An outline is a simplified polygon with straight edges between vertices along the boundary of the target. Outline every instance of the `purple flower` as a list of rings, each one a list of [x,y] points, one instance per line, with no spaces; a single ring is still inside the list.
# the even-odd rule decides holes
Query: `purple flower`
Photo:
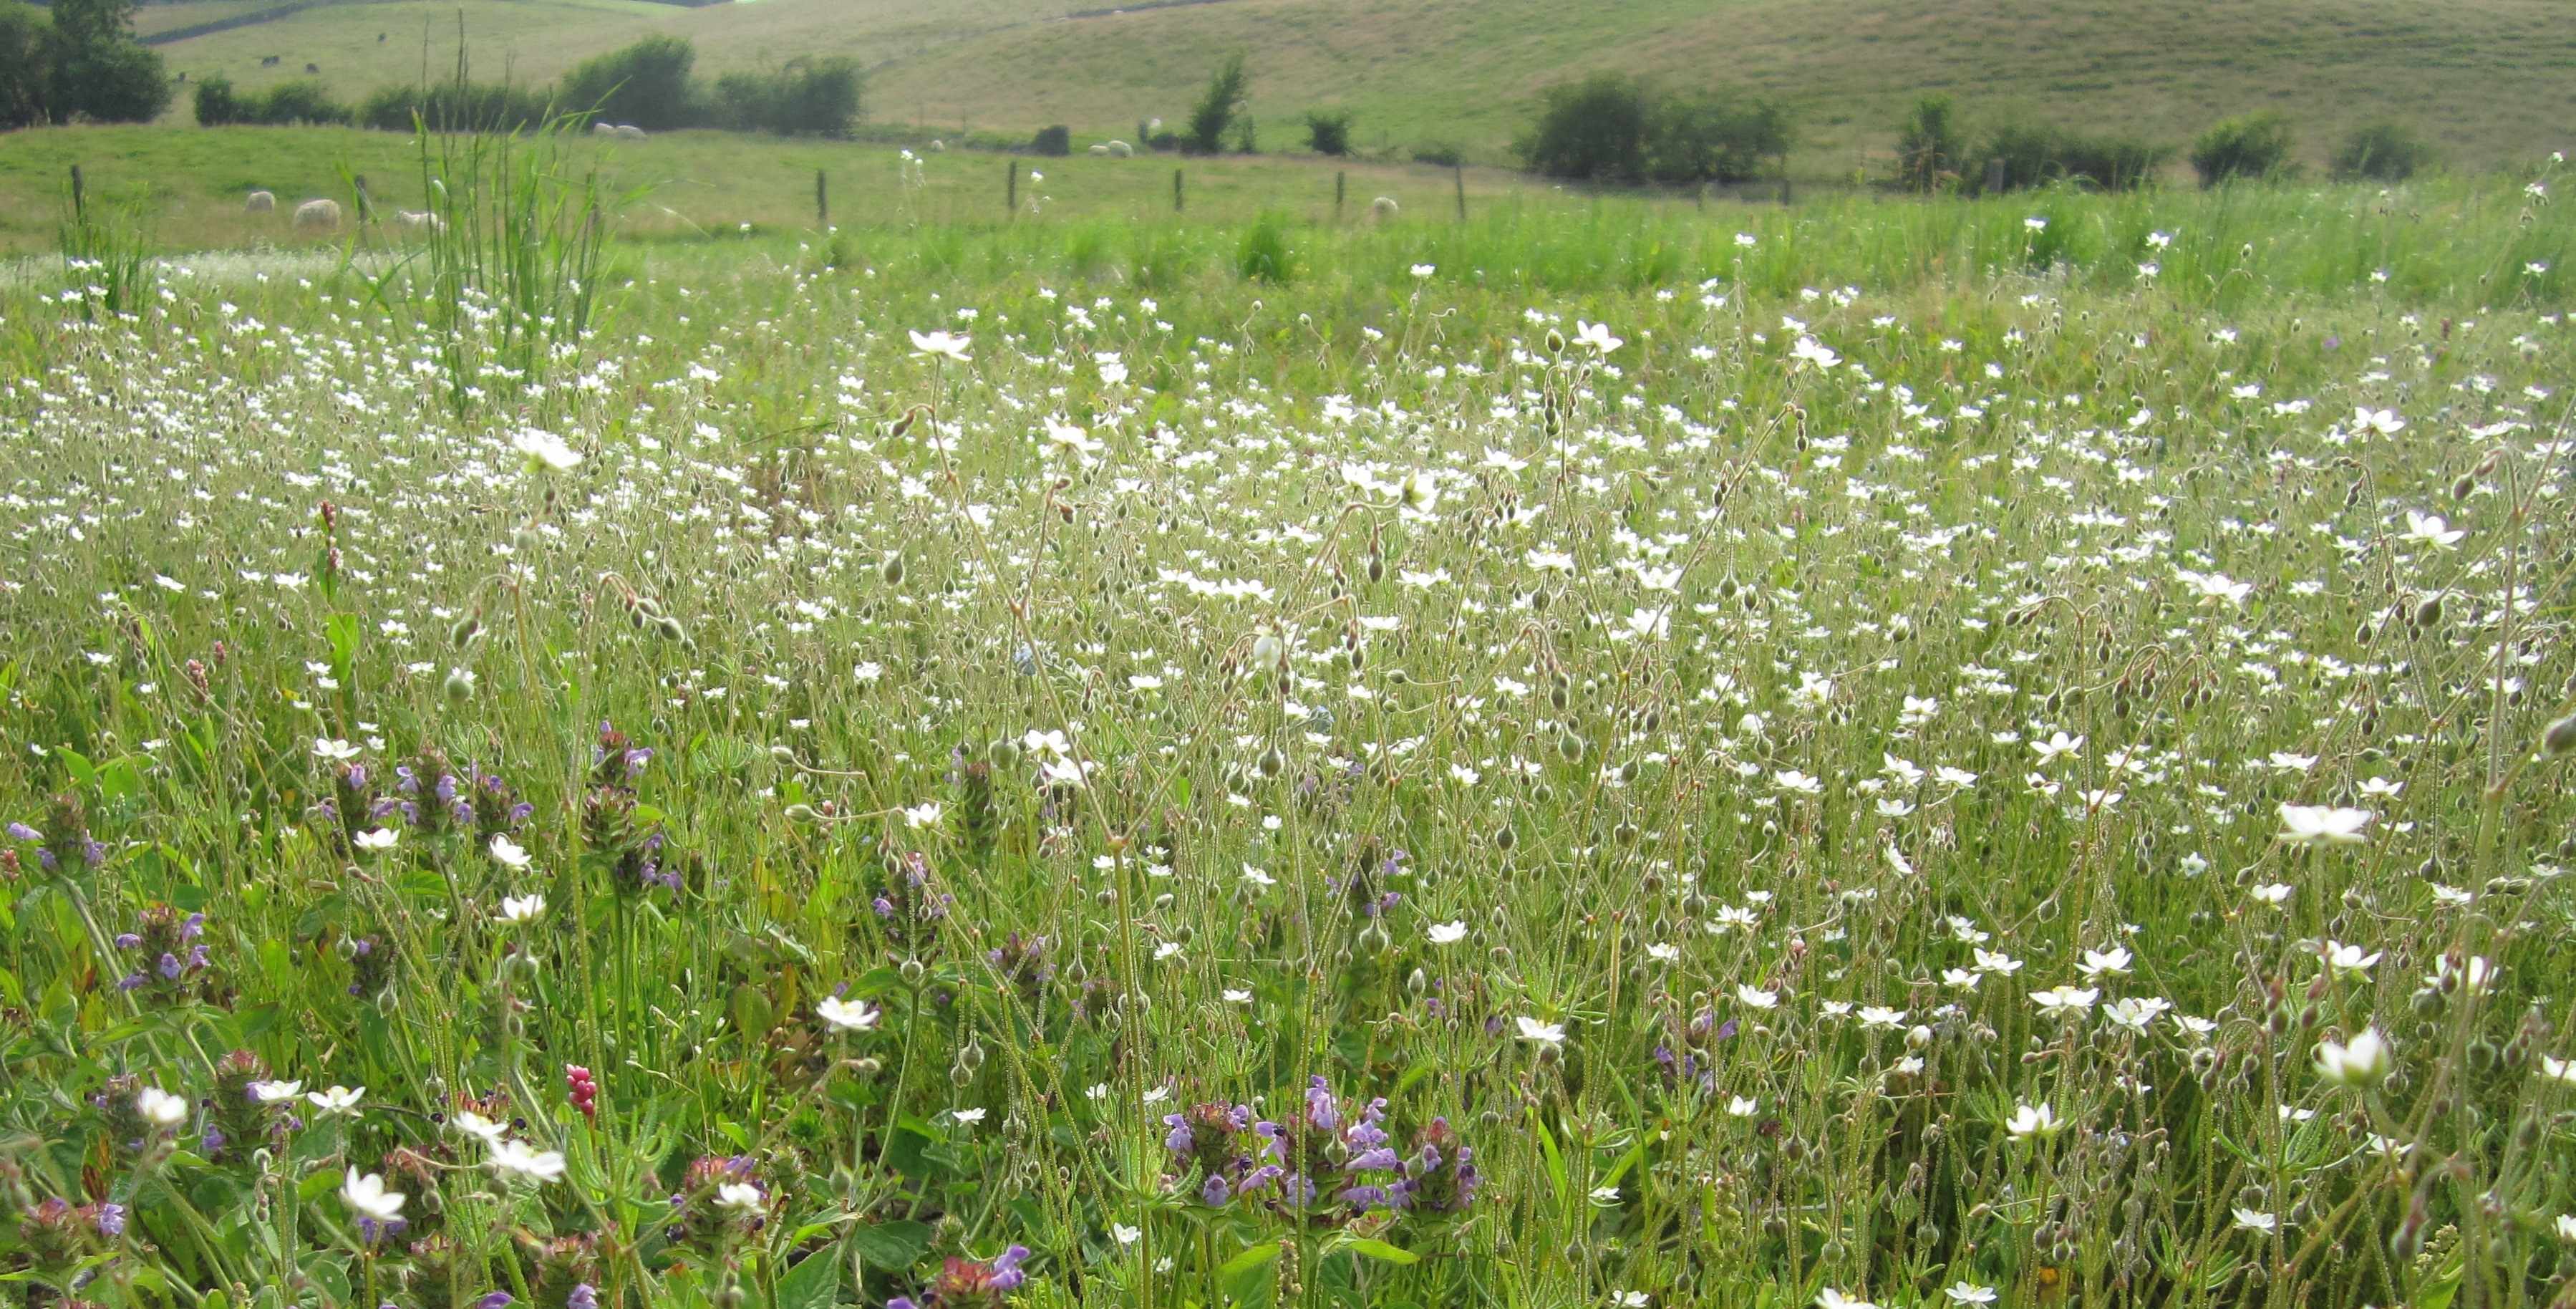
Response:
[[[95,1225],[101,1234],[112,1238],[121,1236],[125,1232],[127,1215],[124,1205],[111,1202],[103,1202],[97,1206],[94,1218]]]
[[[1206,1179],[1201,1189],[1200,1197],[1203,1203],[1212,1208],[1224,1206],[1231,1199],[1231,1190],[1222,1174],[1211,1173]]]
[[[24,842],[36,842],[42,839],[41,833],[22,822],[12,822],[7,825],[6,831],[11,838]]]
[[[514,1297],[505,1291],[495,1290],[475,1302],[475,1309],[504,1309],[514,1303]]]
[[[566,1297],[565,1309],[597,1309],[598,1302],[595,1288],[586,1281],[575,1285]]]
[[[988,1284],[995,1290],[1005,1292],[1015,1289],[1026,1279],[1019,1265],[1029,1257],[1030,1252],[1025,1246],[1014,1244],[992,1262],[992,1276]]]

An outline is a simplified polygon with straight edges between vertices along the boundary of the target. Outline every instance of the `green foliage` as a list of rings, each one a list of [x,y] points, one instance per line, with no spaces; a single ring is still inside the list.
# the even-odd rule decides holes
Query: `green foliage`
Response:
[[[1952,98],[1942,95],[1926,95],[1917,100],[1899,134],[1897,146],[1897,181],[1904,189],[1920,192],[1959,187],[1965,159],[1966,141],[1956,122]]]
[[[2292,132],[2285,118],[2267,111],[2224,120],[2212,126],[2195,141],[2188,157],[2204,188],[2232,180],[2285,176],[2291,171]]]
[[[1457,167],[1463,162],[1464,150],[1454,143],[1434,142],[1421,144],[1413,148],[1410,155],[1413,162],[1446,167]]]
[[[2357,128],[2336,151],[2330,166],[2337,181],[2404,182],[2432,165],[2432,148],[2410,129],[2398,124],[2383,122]]]
[[[539,89],[512,85],[465,82],[438,82],[425,87],[388,87],[371,94],[355,111],[358,125],[382,131],[411,132],[416,120],[433,132],[456,133],[531,131],[556,119],[552,97]]]
[[[1041,129],[1036,133],[1030,146],[1032,153],[1043,156],[1058,157],[1069,155],[1071,147],[1071,135],[1069,127],[1062,125],[1052,125]]]
[[[1249,86],[1244,54],[1238,52],[1228,57],[1213,74],[1205,91],[1189,116],[1186,133],[1181,137],[1183,150],[1195,154],[1215,154],[1223,149],[1230,131],[1235,129]]]
[[[2003,190],[2020,190],[2078,181],[2103,190],[2122,191],[2147,186],[2172,155],[2172,149],[2129,138],[2087,135],[2056,127],[2010,125],[1997,129],[1987,142],[1983,158],[2003,161]],[[1969,180],[1973,189],[1982,190],[1986,181],[1980,167]]]
[[[841,136],[861,115],[864,74],[856,60],[845,56],[793,60],[773,73],[735,72],[722,75],[715,84],[713,113],[707,125],[787,135]]]
[[[142,307],[156,282],[144,209],[139,197],[116,200],[101,196],[76,197],[66,193],[60,240],[69,286],[82,293],[79,303],[84,317],[134,314]]]
[[[1351,151],[1351,131],[1354,115],[1349,109],[1325,111],[1311,111],[1305,118],[1309,149],[1318,154],[1333,157],[1347,156]]]
[[[1644,177],[1647,136],[1654,119],[1655,104],[1646,89],[1632,77],[1604,71],[1577,83],[1550,88],[1531,134],[1517,149],[1528,167],[1547,176],[1578,181],[1633,182]]]
[[[1243,234],[1237,251],[1236,262],[1237,272],[1246,280],[1269,283],[1284,283],[1293,276],[1292,257],[1288,242],[1284,217],[1275,212],[1264,212]]]
[[[692,75],[696,50],[688,39],[665,34],[650,36],[577,65],[562,80],[556,103],[571,111],[591,113],[594,121],[633,125],[655,131],[698,125],[705,114]]]
[[[0,131],[29,126],[45,120],[50,87],[51,22],[45,11],[19,0],[0,0]]]
[[[1766,163],[1784,157],[1790,141],[1787,117],[1776,105],[1721,92],[1676,94],[1660,91],[1626,75],[1607,72],[1549,90],[1536,123],[1517,148],[1526,165],[1539,173],[1569,180],[1616,183],[1652,181],[1670,184],[1747,180],[1757,175]]]
[[[322,124],[343,125],[353,121],[354,109],[333,99],[324,85],[311,79],[283,82],[263,93],[244,95],[236,92],[228,79],[212,75],[198,84],[194,93],[194,117],[201,127],[237,124],[266,125]]]
[[[1769,102],[1711,93],[1662,97],[1654,107],[1645,144],[1645,168],[1647,179],[1668,184],[1747,181],[1755,177],[1769,164],[1784,160],[1791,140],[1785,113]]]

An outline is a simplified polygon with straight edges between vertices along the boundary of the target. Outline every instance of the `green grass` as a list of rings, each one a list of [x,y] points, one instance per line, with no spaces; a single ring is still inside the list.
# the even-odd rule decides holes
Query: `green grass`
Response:
[[[2576,107],[2576,41],[2552,0],[2462,0],[2430,10],[2409,0],[2310,0],[2214,6],[2178,0],[1982,0],[1939,6],[1892,6],[1872,0],[1638,0],[1573,8],[1540,0],[1233,0],[1058,22],[1070,5],[930,4],[923,0],[771,0],[685,11],[606,0],[480,1],[467,5],[469,46],[477,69],[537,80],[650,30],[691,36],[707,69],[763,65],[805,52],[851,53],[874,67],[871,115],[938,133],[970,128],[1018,136],[1061,121],[1091,139],[1131,135],[1141,119],[1181,120],[1212,69],[1231,49],[1252,52],[1252,108],[1270,150],[1302,147],[1301,115],[1321,105],[1353,108],[1362,145],[1402,153],[1426,142],[1451,142],[1498,162],[1544,86],[1599,68],[1626,69],[1684,84],[1719,82],[1776,96],[1797,110],[1800,173],[1830,179],[1879,163],[1911,98],[1929,90],[1953,94],[1978,125],[2024,116],[2182,143],[2220,117],[2269,108],[2289,116],[2314,167],[2353,125],[2385,117],[2417,128],[2457,167],[2523,164],[2569,143],[2564,125]],[[430,16],[432,70],[453,67],[455,6],[398,3],[319,6],[282,22],[169,45],[173,67],[258,85],[315,61],[343,92],[417,76],[423,16]],[[282,54],[281,69],[258,72],[263,53]]]
[[[2552,1305],[2569,1295],[2575,1218],[2576,820],[2562,747],[2576,722],[2576,523],[2569,520],[2570,210],[2516,180],[1753,208],[1525,193],[1336,227],[1267,199],[1286,165],[1242,163],[1242,193],[1169,218],[1146,175],[1068,167],[1055,206],[1005,222],[944,156],[824,233],[790,210],[741,235],[531,210],[613,172],[584,137],[498,158],[449,140],[445,235],[363,238],[351,265],[163,212],[162,238],[202,239],[122,315],[51,254],[0,266],[0,823],[0,1293],[121,1305],[516,1305],[678,1309],[1280,1309],[1877,1304],[2160,1309]],[[366,1089],[350,1114],[250,1094],[262,1079]],[[190,134],[133,131],[136,175],[198,185],[159,151]],[[352,1171],[404,1196],[401,1233],[371,1227]],[[2289,805],[2348,809],[2345,841],[2303,840]],[[2387,1054],[2349,1080],[2319,1067],[2370,1032]],[[1270,1142],[1320,1193],[1311,1204],[1260,1171]],[[311,133],[312,165],[382,138]]]

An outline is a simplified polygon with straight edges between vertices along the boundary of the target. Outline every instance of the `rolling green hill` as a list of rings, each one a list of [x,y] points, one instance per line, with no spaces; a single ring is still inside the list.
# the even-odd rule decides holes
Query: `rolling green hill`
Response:
[[[2217,117],[2253,109],[2278,109],[2301,129],[2304,153],[2319,159],[2350,126],[2382,117],[2416,126],[2456,165],[2527,161],[2576,138],[2576,34],[2563,0],[2128,0],[1591,0],[1219,0],[1082,13],[1060,0],[766,0],[686,10],[632,0],[323,0],[282,18],[163,45],[174,69],[258,86],[314,65],[343,94],[454,67],[459,12],[477,75],[538,80],[651,30],[692,37],[705,70],[778,63],[803,53],[851,53],[872,66],[871,117],[952,132],[962,127],[1018,133],[1055,121],[1092,135],[1129,135],[1142,117],[1181,118],[1212,65],[1231,49],[1252,52],[1253,108],[1271,150],[1301,145],[1296,119],[1315,106],[1354,108],[1362,145],[1395,151],[1438,140],[1498,159],[1544,86],[1598,68],[1630,69],[1670,81],[1742,84],[1793,105],[1799,120],[1801,172],[1845,175],[1885,149],[1911,97],[1932,89],[1957,95],[1973,123],[2026,114],[2089,128],[2130,130],[2179,143]],[[280,0],[202,0],[146,10],[148,32],[276,6]]]

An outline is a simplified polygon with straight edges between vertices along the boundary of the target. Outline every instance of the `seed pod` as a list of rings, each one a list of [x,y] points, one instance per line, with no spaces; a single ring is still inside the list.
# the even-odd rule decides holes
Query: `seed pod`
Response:
[[[906,572],[905,557],[901,551],[890,552],[885,556],[880,568],[881,579],[888,586],[898,586],[903,582]]]
[[[2546,753],[2553,758],[2562,757],[2576,751],[2576,714],[2572,714],[2552,722],[2543,734],[2543,746]]]

